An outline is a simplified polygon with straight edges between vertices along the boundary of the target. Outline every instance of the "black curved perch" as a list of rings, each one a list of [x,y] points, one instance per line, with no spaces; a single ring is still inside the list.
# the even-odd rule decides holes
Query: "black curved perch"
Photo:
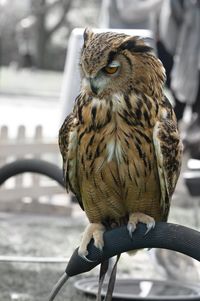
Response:
[[[22,173],[28,172],[41,174],[49,177],[57,182],[63,187],[64,187],[63,174],[62,170],[56,165],[52,163],[43,160],[37,159],[20,159],[10,163],[9,163],[0,168],[0,185],[1,185],[7,180],[12,177]]]
[[[53,290],[49,300],[52,301],[55,297],[59,290],[69,277],[74,276],[89,271],[106,259],[123,252],[145,248],[162,248],[176,251],[182,253],[200,261],[200,232],[180,225],[162,222],[157,222],[155,228],[145,235],[146,229],[145,225],[140,223],[133,235],[133,238],[131,239],[127,230],[126,226],[121,227],[105,232],[104,237],[105,246],[102,252],[94,246],[93,241],[89,244],[88,249],[89,253],[88,257],[89,261],[86,260],[78,255],[78,247],[74,252],[66,268],[65,273]]]

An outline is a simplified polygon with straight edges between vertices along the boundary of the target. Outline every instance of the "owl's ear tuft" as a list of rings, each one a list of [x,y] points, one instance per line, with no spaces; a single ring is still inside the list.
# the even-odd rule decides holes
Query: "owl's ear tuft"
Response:
[[[132,52],[138,52],[142,53],[151,52],[153,50],[152,47],[149,46],[145,44],[143,40],[138,37],[131,37],[127,39],[120,45],[120,50],[128,50]]]
[[[84,45],[88,40],[88,39],[92,37],[93,33],[93,32],[90,28],[86,27],[88,28],[85,28],[83,35],[84,41]]]

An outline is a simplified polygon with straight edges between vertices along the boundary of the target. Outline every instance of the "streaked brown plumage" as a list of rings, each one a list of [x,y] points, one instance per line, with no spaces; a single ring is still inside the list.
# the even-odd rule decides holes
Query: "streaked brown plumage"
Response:
[[[106,228],[128,222],[128,229],[130,233],[134,230],[138,221],[145,223],[150,230],[154,225],[154,221],[166,221],[169,213],[170,201],[176,185],[180,170],[182,147],[180,140],[175,116],[171,105],[163,93],[165,74],[162,64],[140,38],[110,32],[98,34],[86,30],[84,34],[84,44],[81,54],[80,66],[82,77],[82,84],[81,91],[76,100],[73,111],[66,119],[60,130],[59,137],[60,150],[62,154],[66,187],[75,194],[80,204],[85,211],[90,223],[85,232],[79,250],[80,255],[87,256],[87,245],[92,237],[93,237],[98,248],[103,248],[103,233]]]

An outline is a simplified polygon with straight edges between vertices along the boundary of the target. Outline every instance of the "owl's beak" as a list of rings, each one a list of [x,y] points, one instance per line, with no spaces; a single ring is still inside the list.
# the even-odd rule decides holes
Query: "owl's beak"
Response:
[[[90,82],[90,86],[93,93],[97,95],[98,93],[99,88],[97,87],[96,82],[94,78],[90,78],[89,80]]]

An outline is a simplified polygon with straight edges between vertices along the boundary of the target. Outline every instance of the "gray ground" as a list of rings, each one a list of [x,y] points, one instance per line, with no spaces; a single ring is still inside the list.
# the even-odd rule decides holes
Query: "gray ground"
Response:
[[[74,227],[75,221],[71,222],[70,219],[59,218],[43,216],[20,215],[6,214],[1,214],[0,247],[1,255],[37,256],[54,257],[57,259],[64,256],[70,256],[74,248],[78,243],[80,232],[80,227],[78,226]],[[21,300],[25,301],[34,300],[47,300],[48,295],[51,290],[52,286],[58,279],[63,272],[66,264],[56,263],[58,264],[16,263],[11,263],[1,263],[0,270],[1,279],[0,284],[1,300],[7,301],[14,300]],[[63,292],[64,296],[69,296],[69,300],[74,300],[71,298],[72,290],[72,285],[67,285]],[[62,296],[57,299],[62,301]]]

